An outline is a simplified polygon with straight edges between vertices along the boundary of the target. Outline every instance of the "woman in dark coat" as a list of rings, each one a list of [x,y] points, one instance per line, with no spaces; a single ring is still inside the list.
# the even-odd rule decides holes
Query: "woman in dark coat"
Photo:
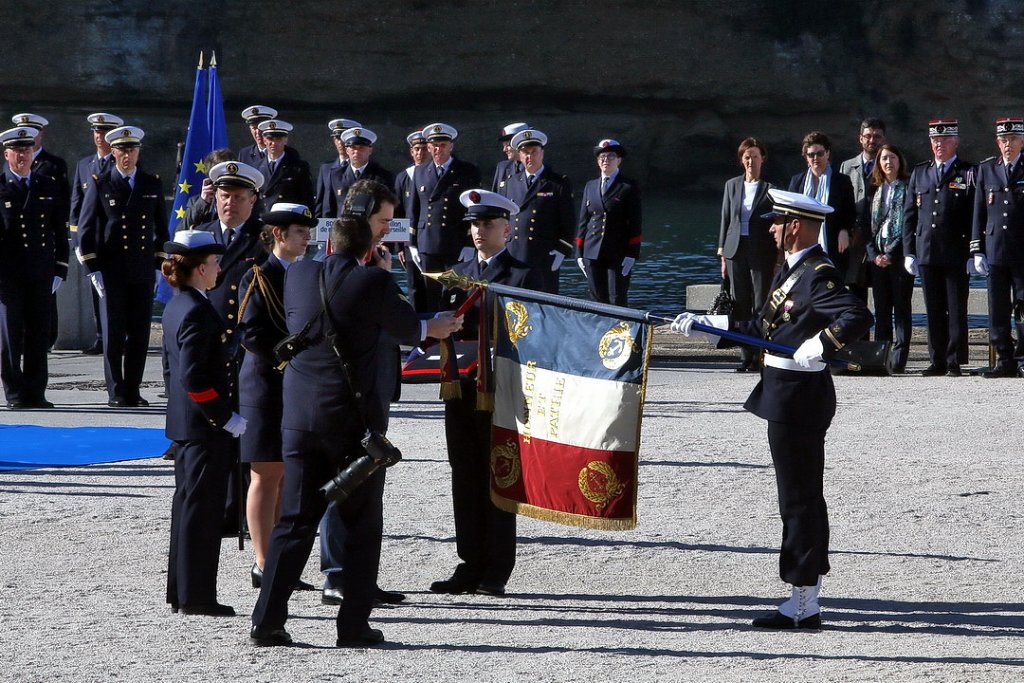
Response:
[[[261,218],[265,224],[260,236],[262,244],[271,253],[262,265],[254,265],[242,279],[240,291],[245,292],[240,308],[241,342],[246,351],[239,373],[239,410],[250,426],[241,440],[241,460],[250,464],[251,477],[246,504],[247,519],[255,555],[251,573],[253,587],[260,587],[271,532],[279,517],[284,469],[281,447],[282,390],[283,376],[273,352],[274,348],[287,334],[283,305],[284,278],[288,267],[303,255],[310,240],[310,229],[317,223],[307,206],[290,203],[277,203]],[[312,589],[311,585],[300,582],[299,589]]]
[[[206,291],[215,286],[224,247],[216,242],[212,233],[200,231],[182,231],[164,245],[167,256],[160,271],[176,292],[163,313],[163,372],[167,395],[166,436],[175,442],[175,491],[173,496],[166,600],[175,612],[216,616],[234,616],[232,607],[218,603],[216,585],[221,539],[221,521],[226,497],[231,445],[230,440],[245,432],[246,420],[233,411],[224,341],[225,323],[207,298]]]
[[[717,253],[721,261],[721,272],[723,279],[728,276],[734,301],[733,316],[735,320],[750,320],[760,311],[767,297],[779,257],[779,251],[770,232],[771,222],[761,216],[771,209],[767,193],[771,185],[762,179],[762,167],[766,157],[766,148],[756,138],[748,137],[741,142],[737,151],[737,157],[745,173],[726,182],[723,198],[720,233]],[[738,371],[756,370],[755,353],[750,347],[741,346],[742,361]]]

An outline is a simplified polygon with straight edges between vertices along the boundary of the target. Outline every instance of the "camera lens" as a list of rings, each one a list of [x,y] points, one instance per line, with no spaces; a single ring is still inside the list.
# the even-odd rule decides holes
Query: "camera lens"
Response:
[[[358,458],[324,485],[320,489],[328,500],[338,503],[345,501],[364,481],[378,469],[379,463],[367,454]]]

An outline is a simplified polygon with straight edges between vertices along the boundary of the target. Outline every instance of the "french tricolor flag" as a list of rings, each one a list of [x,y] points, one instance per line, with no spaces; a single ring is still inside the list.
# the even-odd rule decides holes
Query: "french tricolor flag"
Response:
[[[539,519],[588,528],[622,530],[635,528],[640,433],[649,356],[650,328],[647,324],[500,295],[495,296],[494,377],[495,400],[492,426],[491,497],[498,508]]]

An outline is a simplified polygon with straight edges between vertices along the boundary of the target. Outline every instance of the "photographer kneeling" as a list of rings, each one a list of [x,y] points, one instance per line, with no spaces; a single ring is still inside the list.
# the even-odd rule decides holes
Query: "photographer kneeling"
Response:
[[[461,318],[446,316],[421,321],[387,270],[363,267],[362,259],[373,242],[370,225],[362,218],[346,217],[335,222],[331,236],[334,253],[322,263],[301,260],[289,268],[285,281],[284,304],[289,334],[293,335],[305,329],[311,345],[295,355],[285,370],[282,446],[285,469],[281,517],[271,536],[260,595],[253,612],[251,638],[256,645],[288,645],[292,640],[283,627],[287,616],[287,602],[309,556],[317,527],[328,501],[320,488],[368,452],[361,443],[367,431],[383,432],[383,403],[377,395],[378,338],[382,330],[405,343],[418,344],[427,336],[442,339],[461,328]],[[337,618],[337,646],[365,646],[383,641],[383,634],[367,624],[375,594],[383,525],[382,514],[384,467],[377,467],[338,504],[345,531],[344,552],[343,599]],[[335,348],[352,371],[352,388]]]

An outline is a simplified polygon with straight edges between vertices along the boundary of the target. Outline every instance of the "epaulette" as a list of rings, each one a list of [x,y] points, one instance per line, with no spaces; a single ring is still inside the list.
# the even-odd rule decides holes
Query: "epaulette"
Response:
[[[816,265],[814,269],[815,271],[819,271],[826,268],[835,268],[834,264],[826,259]]]
[[[991,162],[989,161],[994,161],[997,157],[994,155],[982,160],[979,164],[984,163]]]
[[[930,160],[925,160],[927,161],[923,161],[916,164],[915,167],[921,167],[930,165],[933,162]]]

